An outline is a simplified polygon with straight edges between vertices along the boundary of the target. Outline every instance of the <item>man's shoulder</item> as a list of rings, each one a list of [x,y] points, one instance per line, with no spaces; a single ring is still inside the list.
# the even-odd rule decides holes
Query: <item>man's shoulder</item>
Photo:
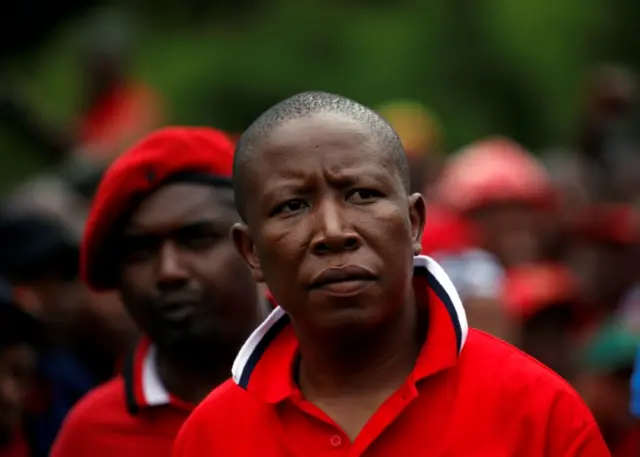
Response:
[[[223,452],[231,446],[237,446],[238,440],[243,443],[245,439],[251,441],[251,436],[255,437],[255,430],[265,429],[265,418],[269,413],[268,404],[259,399],[236,384],[233,380],[229,379],[211,392],[195,409],[183,425],[174,444],[174,457],[183,456],[200,455],[202,449],[209,451]],[[240,436],[244,433],[250,433],[246,437]]]
[[[491,396],[493,394],[511,408],[521,408],[527,415],[545,417],[571,414],[584,420],[584,425],[592,424],[593,419],[586,405],[579,395],[567,381],[537,360],[512,345],[479,330],[470,329],[467,342],[461,354],[459,375],[463,384],[476,394]]]
[[[124,391],[124,380],[120,377],[116,377],[90,391],[78,401],[67,415],[58,434],[51,455],[54,457],[66,455],[75,455],[79,449],[89,449],[94,438],[108,429],[116,422],[122,422],[127,415]]]
[[[101,422],[112,419],[116,416],[123,416],[127,415],[127,410],[125,396],[124,381],[121,376],[117,376],[93,389],[80,399],[72,409],[65,420],[65,424],[74,425],[77,423],[88,424],[92,424],[98,421]]]
[[[462,352],[457,372],[461,404],[476,404],[475,411],[485,411],[484,421],[500,425],[503,430],[510,429],[520,437],[521,442],[532,443],[531,446],[544,446],[536,451],[543,455],[575,456],[579,450],[582,455],[605,456],[609,455],[594,418],[583,400],[567,381],[535,359],[509,344],[478,330],[472,329],[468,335],[467,343]]]
[[[477,379],[484,379],[506,383],[501,389],[518,389],[524,386],[535,385],[537,391],[544,390],[562,392],[578,397],[567,381],[540,362],[514,346],[502,340],[477,329],[470,329],[467,341],[461,355],[461,362],[463,371],[473,371]]]
[[[263,408],[265,403],[239,386],[232,379],[231,378],[213,390],[196,408],[193,412],[190,417],[206,417],[208,421],[216,421],[216,417],[226,421],[234,416],[234,413],[242,413],[243,417],[247,411],[253,412],[257,409]]]

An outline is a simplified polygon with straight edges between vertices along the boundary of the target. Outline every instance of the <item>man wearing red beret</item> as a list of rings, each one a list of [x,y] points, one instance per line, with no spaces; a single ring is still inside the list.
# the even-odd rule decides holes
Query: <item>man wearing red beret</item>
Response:
[[[69,414],[54,445],[52,457],[169,456],[174,437],[194,406],[214,387],[227,379],[235,354],[248,335],[266,315],[269,306],[261,297],[248,269],[236,252],[228,236],[229,229],[238,219],[230,183],[234,147],[223,133],[208,129],[171,127],[155,132],[117,159],[105,174],[91,208],[81,251],[82,274],[86,282],[96,290],[117,290],[129,312],[145,336],[126,362],[122,375],[89,393]]]
[[[242,136],[235,151],[234,186],[237,205],[245,223],[234,225],[233,240],[258,281],[264,281],[280,304],[245,343],[233,366],[233,379],[218,387],[202,402],[186,422],[175,443],[174,457],[280,457],[284,456],[443,457],[605,457],[609,455],[592,415],[573,389],[557,375],[513,347],[482,332],[469,329],[462,304],[452,284],[440,266],[430,258],[418,255],[427,208],[420,194],[411,194],[406,156],[397,135],[383,118],[356,102],[333,94],[313,92],[296,95],[265,112]]]

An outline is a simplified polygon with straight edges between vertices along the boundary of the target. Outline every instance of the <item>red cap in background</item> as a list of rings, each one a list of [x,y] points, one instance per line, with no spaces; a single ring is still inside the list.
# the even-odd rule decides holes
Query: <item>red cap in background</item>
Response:
[[[568,305],[577,301],[579,288],[577,280],[568,268],[560,264],[536,264],[517,267],[508,270],[503,289],[503,301],[509,313],[517,319],[525,320],[530,318],[537,313],[552,306],[561,305]]]
[[[448,162],[435,189],[435,198],[440,202],[458,211],[467,212],[489,204],[511,201],[519,201],[545,208],[550,206],[554,200],[551,182],[546,170],[538,160],[521,146],[509,139],[497,137],[488,139],[472,144],[453,156]]]

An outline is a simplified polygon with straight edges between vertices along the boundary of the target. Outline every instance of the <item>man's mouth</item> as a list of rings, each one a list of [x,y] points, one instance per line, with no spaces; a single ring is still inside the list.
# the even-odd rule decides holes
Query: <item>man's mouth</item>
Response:
[[[198,304],[197,300],[191,299],[186,299],[182,300],[172,300],[159,303],[157,309],[163,320],[174,322],[179,322],[189,320],[195,315]]]
[[[369,270],[363,267],[355,265],[348,265],[343,267],[334,267],[323,270],[311,283],[310,290],[321,290],[330,294],[346,296],[355,294],[367,287],[378,278]]]
[[[184,321],[192,318],[195,313],[195,307],[190,305],[182,304],[183,305],[169,306],[162,309],[161,312],[162,317],[167,321],[178,322]]]

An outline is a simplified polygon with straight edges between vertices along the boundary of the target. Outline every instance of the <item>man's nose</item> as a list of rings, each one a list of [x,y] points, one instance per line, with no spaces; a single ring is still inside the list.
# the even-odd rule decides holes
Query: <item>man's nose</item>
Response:
[[[362,241],[359,235],[355,232],[346,215],[345,210],[339,202],[332,201],[328,201],[323,203],[317,208],[313,222],[315,234],[312,241],[312,248],[313,252],[320,255],[359,249]]]
[[[185,254],[173,241],[166,241],[160,249],[157,261],[157,287],[161,290],[172,289],[183,286],[189,279],[189,271],[185,264]]]

